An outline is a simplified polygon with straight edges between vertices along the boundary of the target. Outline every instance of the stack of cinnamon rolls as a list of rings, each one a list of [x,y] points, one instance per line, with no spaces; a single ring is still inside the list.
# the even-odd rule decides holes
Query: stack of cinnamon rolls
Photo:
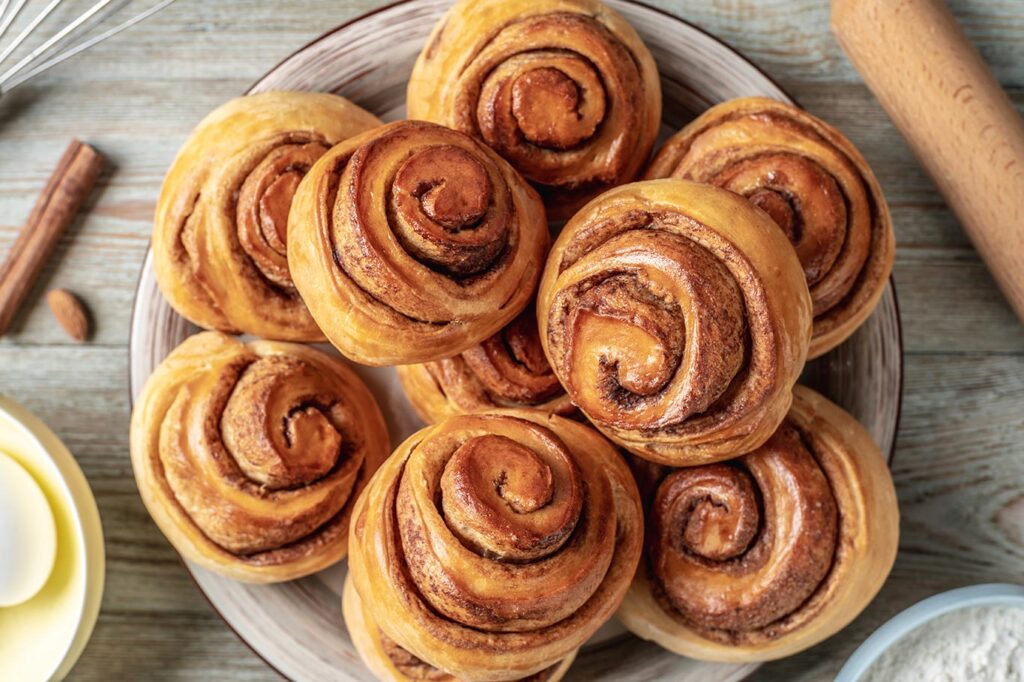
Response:
[[[460,0],[435,28],[410,75],[407,120],[387,124],[334,94],[288,92],[257,94],[226,103],[200,124],[172,164],[158,203],[152,246],[160,289],[176,311],[205,329],[176,348],[149,380],[131,418],[132,461],[143,500],[162,531],[185,558],[237,580],[272,583],[308,575],[348,556],[344,620],[367,666],[382,680],[558,680],[589,636],[616,614],[630,631],[681,655],[716,661],[761,661],[797,653],[845,627],[878,592],[897,550],[898,509],[886,462],[866,431],[844,410],[796,382],[807,360],[838,346],[871,314],[890,276],[895,242],[885,199],[863,157],[837,130],[792,105],[755,97],[718,104],[671,137],[651,159],[662,115],[656,64],[633,28],[598,0]],[[392,451],[382,412],[368,389],[342,359],[305,344],[325,340],[356,364],[396,367],[411,404],[428,425]],[[566,221],[554,239],[548,221]]]

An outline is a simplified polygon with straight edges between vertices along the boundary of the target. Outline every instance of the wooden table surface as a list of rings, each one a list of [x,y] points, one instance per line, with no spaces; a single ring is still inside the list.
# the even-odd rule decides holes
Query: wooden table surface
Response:
[[[111,159],[87,215],[69,230],[11,333],[0,341],[0,389],[44,419],[75,453],[96,494],[106,535],[107,581],[100,618],[91,641],[71,678],[81,680],[276,679],[275,675],[216,617],[148,516],[137,494],[128,457],[127,339],[132,300],[162,176],[191,127],[214,106],[241,92],[268,68],[328,28],[381,4],[378,0],[180,0],[155,18],[0,100],[0,254],[6,251],[71,135],[99,147]],[[1024,582],[1024,333],[943,201],[829,35],[827,3],[822,0],[663,0],[656,3],[726,40],[773,76],[809,110],[838,126],[860,147],[878,175],[892,207],[898,244],[895,272],[905,337],[905,392],[894,469],[902,514],[901,551],[891,578],[871,607],[847,630],[801,656],[763,667],[754,680],[829,680],[856,644],[891,614],[930,594],[957,586],[992,581]],[[1017,0],[953,0],[952,9],[1019,107],[1024,107],[1024,4]],[[41,300],[51,287],[71,288],[89,304],[96,322],[93,340],[83,347],[68,342]]]

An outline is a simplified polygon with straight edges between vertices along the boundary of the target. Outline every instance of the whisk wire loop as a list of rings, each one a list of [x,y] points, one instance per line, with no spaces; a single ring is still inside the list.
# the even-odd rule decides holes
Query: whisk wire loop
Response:
[[[141,22],[172,4],[176,0],[162,0],[144,11],[115,26],[65,49],[61,49],[100,13],[110,5],[113,0],[98,0],[84,12],[48,38],[0,75],[0,96],[70,58]],[[0,64],[7,60],[25,41],[53,12],[65,0],[51,0],[8,45],[0,50]],[[11,0],[0,0],[0,39],[4,35],[26,4],[27,0],[14,0],[15,4],[8,14]]]

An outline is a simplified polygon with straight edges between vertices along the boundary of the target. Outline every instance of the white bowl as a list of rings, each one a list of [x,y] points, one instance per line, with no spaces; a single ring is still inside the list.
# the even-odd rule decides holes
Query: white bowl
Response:
[[[858,682],[877,660],[901,638],[935,618],[950,612],[970,607],[1009,606],[1024,608],[1024,586],[1019,585],[992,583],[959,588],[932,596],[904,610],[888,621],[863,642],[847,661],[834,682]]]
[[[57,557],[52,573],[40,592],[21,605],[0,609],[0,679],[27,682],[62,679],[70,670],[84,649],[97,618],[104,585],[105,555],[99,513],[91,490],[81,470],[69,451],[46,425],[18,404],[0,394],[0,449],[19,463],[40,485],[54,515],[57,533]]]

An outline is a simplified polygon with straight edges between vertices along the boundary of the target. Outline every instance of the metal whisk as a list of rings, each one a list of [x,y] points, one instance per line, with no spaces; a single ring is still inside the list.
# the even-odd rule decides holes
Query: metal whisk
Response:
[[[5,44],[4,37],[29,0],[0,0],[0,96],[68,59],[139,23],[173,3],[176,0],[162,0],[124,22],[90,37],[83,37],[101,21],[99,15],[115,0],[99,0],[81,14],[30,51],[8,68],[6,63],[18,49],[65,0],[50,0],[13,39]]]

